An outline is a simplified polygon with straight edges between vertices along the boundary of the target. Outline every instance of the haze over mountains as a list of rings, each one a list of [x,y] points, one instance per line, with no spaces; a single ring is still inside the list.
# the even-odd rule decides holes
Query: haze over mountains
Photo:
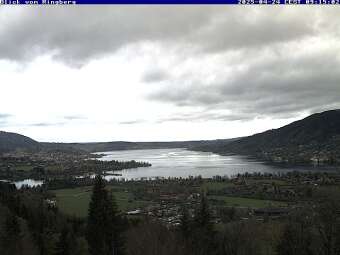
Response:
[[[39,149],[58,150],[79,150],[87,152],[118,150],[141,149],[174,148],[182,147],[196,150],[209,151],[222,154],[237,154],[255,156],[262,159],[273,161],[297,163],[315,162],[319,163],[323,162],[328,163],[339,163],[340,153],[340,110],[333,110],[315,114],[306,118],[277,129],[269,130],[265,132],[242,138],[214,140],[191,141],[169,142],[126,142],[122,141],[112,142],[86,143],[40,143],[32,139],[19,134],[4,132],[0,132],[0,152],[8,152],[16,150],[35,150]]]

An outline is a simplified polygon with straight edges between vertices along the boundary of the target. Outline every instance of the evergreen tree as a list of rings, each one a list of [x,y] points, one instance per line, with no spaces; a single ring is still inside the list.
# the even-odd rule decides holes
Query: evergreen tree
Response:
[[[199,228],[203,229],[207,231],[211,231],[212,229],[211,217],[209,209],[209,207],[206,195],[203,192],[201,195],[201,199],[199,208],[196,210],[195,217],[195,222],[198,228]]]
[[[213,247],[215,246],[214,239],[215,234],[213,229],[213,225],[211,221],[211,217],[208,203],[206,195],[202,192],[201,197],[200,206],[196,209],[194,221],[194,232],[193,234],[194,254],[199,255],[206,255],[215,254],[216,249]]]
[[[76,240],[72,231],[65,226],[62,230],[62,231],[56,244],[56,250],[55,254],[58,255],[71,255],[73,254],[72,250],[76,243]]]
[[[305,214],[300,214],[302,215],[293,216],[288,223],[285,228],[283,234],[277,247],[277,253],[280,255],[309,255],[313,254],[312,249],[312,233],[311,228],[312,222],[310,222]]]
[[[1,239],[3,248],[4,247],[6,247],[5,252],[5,254],[17,254],[20,250],[21,232],[20,223],[17,217],[13,213],[9,212],[5,220],[4,229],[3,235]]]
[[[113,196],[110,196],[105,188],[105,182],[99,174],[95,179],[95,183],[93,188],[93,192],[90,203],[89,208],[88,216],[87,237],[89,247],[89,251],[91,255],[112,255],[110,254],[118,255],[122,253],[122,243],[120,233],[119,223],[119,218],[117,214],[117,207],[113,198]]]
[[[182,215],[180,219],[180,229],[184,238],[187,239],[190,237],[191,231],[191,221],[187,207],[183,206],[181,212]]]
[[[316,225],[321,241],[321,247],[322,254],[329,255],[336,255],[340,254],[340,220],[337,214],[340,210],[340,206],[338,201],[334,200],[329,200],[320,205],[317,210],[318,212],[316,221]]]

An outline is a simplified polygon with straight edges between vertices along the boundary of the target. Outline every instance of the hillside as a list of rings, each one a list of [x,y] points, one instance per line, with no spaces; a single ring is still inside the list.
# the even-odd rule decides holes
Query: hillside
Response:
[[[1,131],[0,132],[0,152],[8,152],[18,150],[35,150],[39,149],[40,145],[38,142],[28,137],[19,134]]]
[[[322,163],[339,163],[340,153],[340,110],[333,110],[315,114],[280,128],[271,130],[240,139],[227,144],[223,144],[201,148],[203,150],[209,150],[218,153],[231,153],[255,156],[264,159],[273,161],[297,163],[305,163],[309,162]]]
[[[189,141],[163,142],[126,142],[122,141],[110,142],[80,143],[39,143],[27,137],[18,134],[5,132],[0,132],[0,152],[4,152],[18,150],[35,150],[40,149],[56,151],[61,151],[73,153],[78,152],[94,152],[120,150],[143,149],[180,148],[185,148],[202,151],[209,151],[222,154],[237,154],[255,156],[262,159],[279,162],[302,163],[330,163],[328,164],[340,163],[340,110],[333,110],[315,114],[308,117],[277,129],[269,130],[265,132],[242,138],[213,140]]]
[[[0,131],[0,152],[9,152],[17,150],[36,151],[36,150],[55,151],[60,151],[66,153],[81,153],[98,152],[120,150],[147,149],[183,148],[188,148],[206,146],[218,143],[226,143],[231,139],[211,140],[189,141],[152,142],[128,142],[124,141],[104,142],[80,143],[58,143],[38,142],[28,137],[19,134]]]
[[[162,142],[127,142],[123,141],[107,142],[80,143],[41,143],[45,149],[56,150],[79,150],[89,152],[98,152],[109,151],[122,150],[145,149],[154,149],[177,148],[187,148],[205,146],[212,144],[218,143],[218,141],[222,141],[225,143],[230,139],[225,139],[221,140],[212,140],[190,141],[184,141]]]

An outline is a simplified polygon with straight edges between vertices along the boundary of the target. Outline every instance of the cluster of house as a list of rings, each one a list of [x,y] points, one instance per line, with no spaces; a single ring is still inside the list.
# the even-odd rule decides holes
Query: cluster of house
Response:
[[[183,205],[188,209],[189,213],[193,215],[194,209],[198,206],[199,202],[200,194],[198,193],[186,194],[187,195],[172,193],[161,193],[158,198],[151,204],[141,209],[141,208],[130,211],[129,210],[126,214],[130,216],[134,215],[135,216],[143,216],[151,218],[156,219],[161,222],[168,226],[178,226],[180,223],[182,212]]]

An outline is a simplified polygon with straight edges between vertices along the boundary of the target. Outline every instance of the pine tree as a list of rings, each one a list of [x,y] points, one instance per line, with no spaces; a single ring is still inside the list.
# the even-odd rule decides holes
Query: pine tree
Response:
[[[315,254],[312,247],[313,241],[313,233],[315,233],[313,229],[313,219],[309,211],[303,210],[304,211],[299,211],[294,214],[290,216],[289,220],[284,229],[283,234],[277,246],[277,254],[282,255],[308,255]]]
[[[310,230],[306,228],[303,224],[295,222],[291,222],[287,224],[287,225],[283,233],[283,235],[277,247],[277,253],[280,255],[309,255],[314,253],[311,250],[311,235]]]
[[[207,230],[212,230],[211,217],[209,209],[209,207],[206,195],[203,192],[201,195],[201,199],[199,208],[196,210],[195,217],[195,222],[197,226],[198,227]]]
[[[21,232],[20,223],[17,217],[13,213],[9,212],[5,220],[4,228],[4,232],[2,238],[1,238],[3,248],[4,247],[6,247],[6,254],[17,254],[20,245],[21,237]]]
[[[72,253],[73,248],[76,242],[76,240],[73,233],[70,229],[65,226],[62,230],[62,231],[56,244],[56,250],[55,254],[58,255],[71,255]]]
[[[93,192],[90,203],[88,215],[87,238],[89,246],[89,251],[91,255],[110,255],[112,254],[117,255],[121,254],[121,250],[122,244],[120,236],[119,219],[117,215],[117,207],[114,200],[112,195],[110,196],[105,188],[105,183],[101,176],[97,175],[95,179],[95,183],[93,188]]]
[[[183,206],[181,211],[182,215],[180,219],[180,229],[184,238],[186,239],[189,238],[189,237],[191,233],[191,222],[189,214],[187,207]]]
[[[205,194],[202,192],[201,197],[200,206],[196,210],[195,214],[194,223],[195,231],[194,229],[193,240],[194,238],[193,244],[195,244],[194,250],[194,254],[203,255],[214,254],[214,236],[215,234],[213,229],[213,225],[211,222],[211,217],[208,202]]]

